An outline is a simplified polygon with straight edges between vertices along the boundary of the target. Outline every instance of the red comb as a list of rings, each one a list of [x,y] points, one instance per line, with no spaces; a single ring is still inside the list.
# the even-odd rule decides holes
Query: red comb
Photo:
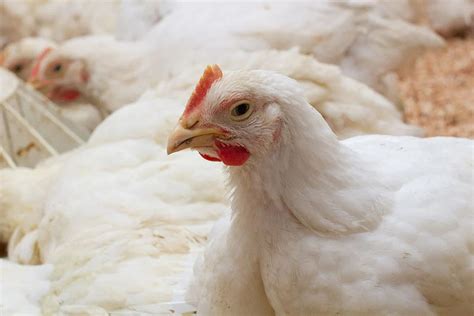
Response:
[[[218,65],[208,65],[205,70],[198,83],[187,104],[183,116],[193,111],[196,107],[200,105],[209,90],[214,82],[220,79],[223,75],[221,70]]]
[[[36,59],[34,67],[32,68],[31,77],[32,78],[36,78],[38,75],[41,63],[44,58],[51,52],[52,48],[49,47],[49,48],[44,49],[41,53]]]

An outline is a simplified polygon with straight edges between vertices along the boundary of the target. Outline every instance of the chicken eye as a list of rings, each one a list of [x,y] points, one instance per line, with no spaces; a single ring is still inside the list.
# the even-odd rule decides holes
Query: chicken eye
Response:
[[[56,72],[57,73],[61,71],[62,69],[62,65],[58,63],[59,64],[54,65],[53,69],[52,67],[53,72]]]
[[[240,121],[245,119],[249,117],[252,112],[251,110],[251,106],[249,103],[243,102],[245,103],[240,103],[233,107],[231,111],[231,117],[233,120]]]
[[[14,73],[18,73],[22,71],[23,69],[23,65],[21,64],[17,64],[11,69]]]

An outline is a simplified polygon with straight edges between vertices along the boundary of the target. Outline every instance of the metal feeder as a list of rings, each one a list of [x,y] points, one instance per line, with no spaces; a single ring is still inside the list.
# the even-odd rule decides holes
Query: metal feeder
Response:
[[[59,107],[19,79],[12,73],[0,67],[0,168],[9,167],[14,168],[18,166],[27,167],[33,167],[40,161],[48,157],[57,155],[63,152],[68,151],[84,143],[91,134],[88,130],[69,121],[60,114]]]

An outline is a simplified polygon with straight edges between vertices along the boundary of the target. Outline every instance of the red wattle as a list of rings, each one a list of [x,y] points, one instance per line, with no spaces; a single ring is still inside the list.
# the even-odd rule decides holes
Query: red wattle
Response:
[[[216,145],[218,149],[217,153],[219,157],[223,163],[229,166],[241,166],[247,161],[250,156],[250,154],[246,148],[241,146],[229,145],[216,141]]]
[[[58,88],[54,90],[47,96],[50,97],[53,101],[66,102],[73,101],[80,97],[80,92],[76,90],[70,89],[66,89]]]
[[[66,91],[62,91],[59,95],[59,99],[60,98],[66,101],[72,101],[76,99],[80,96],[80,93],[76,90],[64,90]]]
[[[209,161],[219,162],[222,161],[218,158],[210,156],[205,154],[199,153],[203,158]]]

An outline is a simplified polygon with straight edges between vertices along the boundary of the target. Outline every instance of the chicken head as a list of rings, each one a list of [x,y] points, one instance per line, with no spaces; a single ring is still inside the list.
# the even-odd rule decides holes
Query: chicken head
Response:
[[[31,85],[43,93],[52,100],[58,102],[64,102],[73,101],[80,97],[81,92],[88,81],[88,74],[85,63],[82,60],[69,58],[60,54],[58,50],[47,48],[36,58],[29,81]]]
[[[267,76],[268,72],[260,71],[237,71],[224,76],[218,65],[207,67],[194,92],[189,100],[176,128],[169,138],[167,150],[169,154],[188,148],[197,150],[205,159],[213,161],[222,161],[225,165],[232,166],[242,165],[252,158],[265,156],[273,146],[278,146],[280,140],[283,121],[280,103],[278,98],[285,98],[291,96],[286,93],[287,87],[299,89],[293,80],[282,76]],[[279,86],[283,89],[277,91],[273,88]]]

